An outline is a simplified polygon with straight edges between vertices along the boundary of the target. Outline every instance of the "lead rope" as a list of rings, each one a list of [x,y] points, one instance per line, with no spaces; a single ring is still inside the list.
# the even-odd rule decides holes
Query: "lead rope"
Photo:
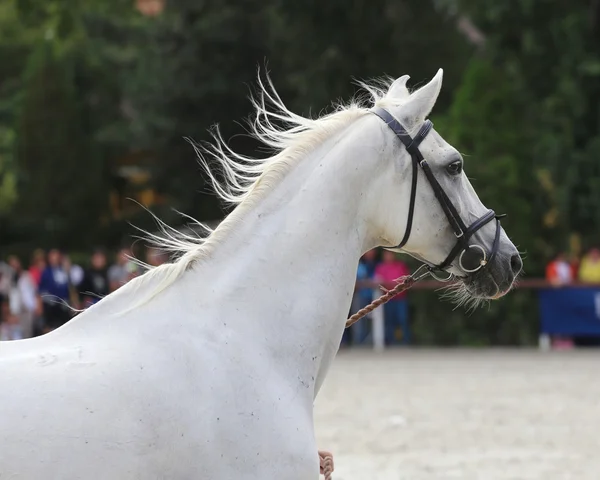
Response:
[[[320,459],[324,460],[323,461],[323,473],[325,480],[332,480],[333,466],[333,457],[331,454],[327,453],[319,453]]]
[[[416,270],[413,274],[397,279],[397,283],[392,289],[388,290],[382,286],[380,287],[385,293],[347,319],[345,327],[347,328],[351,326],[359,320],[380,306],[386,303],[398,294],[403,292],[413,286],[415,282],[420,280],[431,273],[431,270],[424,264]],[[330,453],[319,452],[320,461],[323,466],[323,473],[325,480],[332,480],[333,466],[333,457]],[[421,271],[425,269],[425,273]]]
[[[410,288],[414,283],[431,274],[431,271],[427,265],[423,264],[412,274],[395,280],[398,282],[392,289],[388,290],[381,286],[381,288],[385,293],[377,299],[351,316],[347,321],[345,327],[349,327],[378,307],[386,303],[398,294]],[[420,272],[425,269],[427,270],[423,273]]]

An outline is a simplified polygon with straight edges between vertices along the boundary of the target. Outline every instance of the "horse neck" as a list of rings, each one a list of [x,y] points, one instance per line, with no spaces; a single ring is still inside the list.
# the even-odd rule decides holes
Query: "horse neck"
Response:
[[[353,295],[358,260],[363,251],[372,247],[364,210],[370,179],[373,175],[372,162],[365,156],[377,154],[376,149],[360,146],[365,132],[351,135],[348,130],[331,139],[302,160],[249,211],[226,239],[219,243],[208,262],[188,278],[191,291],[201,285],[210,285],[212,302],[219,305],[219,316],[231,319],[236,329],[261,342],[260,346],[293,368],[307,362],[307,370],[318,369],[312,375],[322,377],[319,367],[329,364],[338,348]]]

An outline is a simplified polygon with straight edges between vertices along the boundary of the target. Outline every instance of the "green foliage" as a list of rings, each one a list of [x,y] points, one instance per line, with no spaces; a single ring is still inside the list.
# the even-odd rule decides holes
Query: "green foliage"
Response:
[[[487,35],[486,56],[493,60],[494,69],[517,88],[520,96],[526,100],[521,126],[532,131],[528,152],[530,163],[538,178],[542,178],[544,198],[542,207],[546,230],[542,238],[531,239],[547,257],[551,252],[550,242],[565,247],[567,232],[580,235],[590,244],[598,242],[597,233],[600,226],[600,203],[594,181],[598,174],[597,148],[600,125],[598,102],[600,95],[600,10],[587,1],[561,2],[530,1],[524,0],[505,2],[467,0],[454,2],[458,9],[468,14]],[[534,211],[533,221],[538,221],[541,211]]]
[[[77,236],[85,239],[88,231],[98,220],[104,192],[103,187],[102,163],[97,160],[85,130],[85,122],[76,92],[73,64],[70,59],[61,57],[51,42],[44,42],[32,53],[25,75],[23,98],[18,125],[17,163],[21,182],[21,190],[27,195],[20,195],[17,210],[23,223],[37,224],[39,231],[45,231],[52,241],[71,246],[80,240],[74,237],[74,225],[79,231]]]
[[[10,170],[9,166],[5,164],[4,158],[0,154],[0,216],[5,215],[10,211],[15,202],[17,197],[16,184],[16,176],[14,172]]]
[[[465,170],[483,203],[497,212],[511,214],[503,223],[514,242],[529,253],[528,264],[538,275],[543,262],[535,255],[541,250],[530,242],[542,233],[543,208],[536,199],[540,198],[540,189],[536,187],[535,168],[531,163],[532,151],[532,142],[535,136],[535,125],[528,108],[527,99],[506,74],[499,70],[486,58],[474,57],[466,69],[462,84],[455,94],[454,101],[448,112],[436,120],[436,126],[443,136],[462,153],[465,159]]]
[[[439,108],[447,104],[453,87],[458,84],[462,65],[466,62],[469,48],[443,16],[418,0],[412,0],[393,5],[381,0],[355,2],[351,7],[344,1],[317,2],[249,1],[241,9],[236,2],[175,0],[170,2],[164,14],[148,25],[140,66],[132,82],[136,86],[130,98],[139,112],[137,138],[148,141],[161,153],[157,167],[157,186],[171,195],[177,207],[195,216],[210,218],[219,214],[218,204],[196,169],[193,151],[181,137],[188,136],[198,140],[208,140],[206,130],[215,123],[220,124],[224,138],[230,139],[234,149],[255,156],[257,144],[243,135],[246,131],[237,124],[251,113],[247,96],[256,80],[257,67],[267,64],[279,92],[289,107],[300,113],[309,114],[329,107],[331,101],[352,96],[357,91],[352,79],[409,72],[417,82],[429,77],[442,65],[446,70],[446,86]],[[427,43],[421,44],[418,39],[420,29],[430,31]]]
[[[5,217],[11,212],[17,197],[17,183],[14,150],[16,137],[15,126],[15,113],[19,95],[22,72],[25,67],[25,58],[31,46],[32,40],[35,36],[34,32],[22,26],[19,22],[19,17],[15,2],[7,1],[0,4],[0,57],[2,61],[0,65],[0,218]]]
[[[201,3],[184,0],[176,0],[168,3],[168,9],[145,29],[144,44],[137,70],[129,78],[131,88],[127,87],[128,98],[137,114],[133,141],[149,146],[158,153],[155,168],[155,188],[172,196],[173,206],[201,218],[213,218],[221,215],[219,206],[200,174],[193,149],[182,137],[190,137],[196,140],[208,140],[207,129],[216,122],[221,124],[225,139],[244,131],[236,123],[250,114],[250,104],[247,100],[248,87],[255,79],[257,65],[270,53],[264,32],[268,32],[269,3],[248,1],[243,9],[231,2],[211,1]],[[234,142],[237,148],[248,153],[254,144],[243,138],[237,138]]]
[[[436,108],[442,110],[447,107],[453,90],[458,85],[471,48],[457,30],[451,19],[436,10],[431,2],[416,0],[393,2],[382,0],[358,0],[351,3],[340,1],[321,2],[313,0],[306,2],[281,2],[277,19],[280,25],[275,34],[276,54],[280,60],[284,83],[292,90],[293,106],[305,114],[310,109],[317,111],[327,106],[333,99],[350,97],[356,89],[349,81],[354,78],[361,79],[389,75],[395,78],[403,74],[411,74],[412,84],[419,84],[433,76],[439,67],[444,68],[444,87]]]

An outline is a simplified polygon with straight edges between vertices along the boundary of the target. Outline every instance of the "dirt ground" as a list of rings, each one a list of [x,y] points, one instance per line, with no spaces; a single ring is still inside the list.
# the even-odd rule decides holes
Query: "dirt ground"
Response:
[[[600,480],[600,349],[552,352],[533,350],[388,350],[379,354],[369,350],[346,350],[339,353],[315,404],[315,420],[319,449],[333,451],[335,463],[334,480],[542,480]]]

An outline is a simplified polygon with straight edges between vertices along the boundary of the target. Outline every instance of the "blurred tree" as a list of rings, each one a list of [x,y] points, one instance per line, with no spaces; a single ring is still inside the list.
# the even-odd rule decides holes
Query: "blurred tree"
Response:
[[[11,136],[18,142],[18,151],[14,141],[5,149],[9,158],[17,151],[17,161],[11,163],[18,168],[21,192],[27,192],[27,198],[22,198],[10,223],[11,227],[26,237],[31,237],[43,244],[70,239],[69,228],[85,226],[84,234],[75,239],[80,245],[105,240],[101,233],[106,230],[108,191],[116,179],[111,176],[112,160],[134,148],[125,95],[128,76],[133,70],[136,62],[135,46],[136,35],[144,25],[144,20],[129,1],[59,1],[11,0],[0,7],[0,23],[5,9],[8,29],[1,31],[7,37],[0,45],[20,63],[5,83],[0,85],[0,113],[5,114],[6,122],[14,132],[19,116],[19,130]],[[56,209],[45,196],[50,188],[49,178],[62,190],[70,185]],[[44,177],[44,173],[31,171],[30,163],[36,161],[43,167],[55,172],[55,177]],[[11,28],[17,33],[10,39],[6,33]],[[34,146],[43,137],[46,144]],[[49,141],[54,149],[47,150]],[[56,178],[63,173],[64,179]]]
[[[465,170],[483,203],[499,213],[510,213],[509,217],[502,222],[517,245],[526,246],[530,240],[547,234],[540,222],[531,222],[532,218],[541,218],[544,213],[542,192],[535,188],[537,181],[530,160],[533,154],[533,141],[537,132],[527,98],[502,70],[498,70],[488,59],[476,56],[472,59],[465,72],[461,86],[455,93],[454,102],[447,113],[436,118],[436,127],[465,157]],[[527,249],[529,261],[536,259],[539,248]],[[538,265],[541,258],[537,257]]]
[[[10,166],[4,163],[4,155],[0,155],[0,215],[5,215],[11,211],[12,207],[16,200],[17,195],[16,188],[16,177],[15,172],[11,171]]]
[[[95,154],[86,131],[86,121],[82,114],[82,109],[77,97],[73,65],[69,58],[60,57],[51,40],[42,43],[32,54],[26,71],[22,103],[17,130],[17,164],[22,187],[17,208],[21,221],[30,226],[42,238],[67,246],[71,246],[90,238],[101,215],[104,191],[101,163]]]
[[[416,84],[430,78],[440,66],[445,68],[445,87],[439,109],[447,105],[471,49],[454,24],[429,4],[414,0],[391,3],[382,0],[349,4],[343,1],[298,3],[275,0],[269,2],[245,1],[242,7],[238,2],[174,0],[167,3],[163,14],[149,25],[136,79],[130,80],[132,103],[139,116],[140,133],[160,151],[158,170],[159,187],[171,195],[177,207],[199,218],[221,217],[219,206],[194,163],[194,152],[182,138],[188,136],[198,140],[208,139],[206,131],[212,124],[219,123],[225,139],[230,139],[233,148],[247,154],[256,154],[257,144],[243,135],[244,129],[235,124],[248,116],[251,107],[246,97],[255,84],[257,67],[267,63],[276,86],[285,102],[302,115],[329,107],[331,101],[352,96],[357,89],[352,84],[353,78],[366,78],[388,74],[398,76],[409,71]],[[428,31],[428,42],[422,42],[422,31]]]
[[[16,139],[15,124],[16,111],[20,90],[22,73],[25,67],[27,55],[31,47],[35,32],[23,27],[19,21],[19,16],[15,2],[9,0],[0,4],[0,57],[2,61],[0,65],[0,217],[8,216],[16,200],[17,193],[16,186],[16,169],[14,155],[15,137]]]
[[[207,128],[218,122],[225,138],[245,131],[233,123],[244,119],[250,112],[250,104],[247,100],[248,87],[255,79],[257,65],[268,55],[269,3],[246,1],[243,8],[236,2],[208,1],[200,3],[187,0],[175,0],[167,3],[164,13],[149,23],[136,72],[129,79],[128,98],[136,114],[137,137],[158,152],[156,167],[156,188],[170,195],[174,207],[203,219],[221,217],[221,211],[215,196],[208,189],[196,161],[194,151],[183,137],[190,137],[198,141],[207,139]],[[248,152],[253,144],[248,138],[238,137],[232,141],[237,149]]]
[[[284,80],[293,90],[293,106],[306,114],[309,109],[318,111],[337,98],[347,98],[355,93],[356,87],[351,84],[352,78],[365,79],[387,75],[395,78],[408,73],[411,77],[411,84],[415,87],[429,81],[439,68],[444,68],[444,85],[435,110],[441,112],[447,107],[474,46],[466,41],[451,18],[429,1],[407,0],[392,2],[384,0],[358,0],[350,4],[346,1],[335,0],[324,3],[316,0],[301,2],[279,1],[279,13],[274,20],[274,43],[285,75]]]
[[[537,249],[546,259],[558,249],[566,246],[568,232],[580,234],[589,243],[598,243],[597,233],[600,228],[600,195],[596,183],[600,173],[598,162],[600,129],[600,2],[583,0],[566,3],[562,2],[515,0],[505,2],[462,0],[438,0],[455,13],[460,12],[468,15],[483,32],[486,38],[485,53],[498,75],[502,75],[524,101],[519,127],[532,131],[527,145],[522,145],[520,156],[524,164],[529,164],[535,176],[533,183],[529,175],[519,181],[527,189],[543,195],[543,200],[537,199],[537,207],[528,215],[523,215],[523,222],[534,223],[537,234],[528,241],[528,250],[532,252]],[[530,273],[541,273],[542,258],[530,265]]]
[[[11,130],[0,127],[0,144],[3,147],[0,151],[0,216],[7,216],[11,211],[13,206],[16,201],[17,197],[16,182],[17,184],[16,175],[12,161],[12,152],[7,146],[13,143],[12,132]]]

